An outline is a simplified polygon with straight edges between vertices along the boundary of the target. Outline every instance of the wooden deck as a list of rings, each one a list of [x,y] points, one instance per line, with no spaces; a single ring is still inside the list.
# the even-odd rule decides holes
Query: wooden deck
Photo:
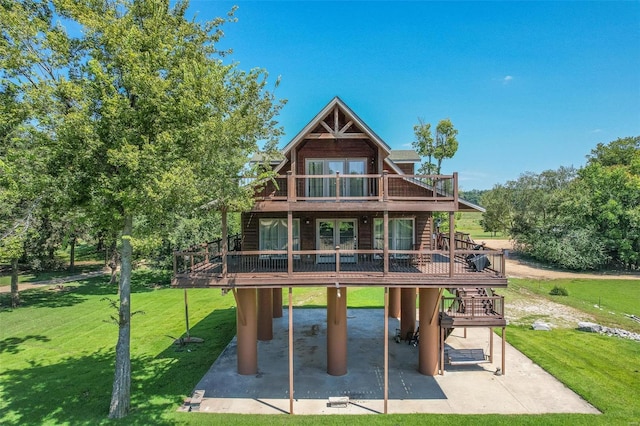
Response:
[[[463,256],[455,256],[452,263],[449,257],[441,253],[420,253],[409,255],[397,255],[390,258],[385,273],[385,263],[379,254],[367,253],[339,254],[340,261],[335,263],[336,255],[302,253],[294,256],[291,269],[286,254],[255,254],[258,252],[228,252],[226,262],[226,267],[221,257],[217,256],[210,257],[183,256],[181,266],[176,260],[176,271],[174,275],[173,285],[179,287],[262,287],[321,286],[338,284],[345,286],[383,287],[403,286],[422,287],[476,287],[481,286],[506,287],[506,278],[500,270],[487,267],[479,271],[475,269],[473,262],[466,261]],[[486,252],[489,264],[493,265],[492,259],[498,265],[502,265],[498,258],[502,254]]]

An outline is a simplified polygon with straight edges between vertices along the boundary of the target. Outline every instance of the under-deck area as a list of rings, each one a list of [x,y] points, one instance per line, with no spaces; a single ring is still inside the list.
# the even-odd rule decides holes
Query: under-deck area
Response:
[[[322,309],[293,309],[293,405],[290,407],[288,352],[289,317],[286,309],[283,317],[274,319],[273,341],[258,342],[258,374],[241,375],[236,372],[237,340],[233,339],[193,390],[204,390],[204,397],[198,407],[201,413],[286,414],[293,408],[293,414],[375,414],[384,412],[384,313],[382,309],[347,309],[349,362],[347,375],[331,376],[326,373],[326,311]],[[396,343],[391,332],[388,341],[389,352],[388,385],[389,392],[388,413],[502,414],[577,413],[598,414],[597,410],[508,344],[506,348],[508,375],[499,376],[494,374],[502,362],[502,353],[498,348],[491,363],[468,365],[445,365],[446,375],[431,377],[418,373],[418,348],[404,342]],[[469,329],[466,338],[463,329],[456,329],[446,342],[446,349],[488,353],[490,334],[487,328]],[[347,397],[348,403],[343,406],[329,406],[329,398]],[[396,318],[388,318],[388,330],[393,331],[400,324]],[[496,336],[495,348],[501,347],[500,336]]]

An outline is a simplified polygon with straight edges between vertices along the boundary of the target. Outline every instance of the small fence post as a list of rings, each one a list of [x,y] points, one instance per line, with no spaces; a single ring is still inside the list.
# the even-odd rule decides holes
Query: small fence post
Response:
[[[335,247],[336,253],[335,252],[336,259],[336,263],[335,261],[336,267],[336,275],[339,275],[340,271],[340,257],[339,250],[340,252],[340,247],[339,245]]]

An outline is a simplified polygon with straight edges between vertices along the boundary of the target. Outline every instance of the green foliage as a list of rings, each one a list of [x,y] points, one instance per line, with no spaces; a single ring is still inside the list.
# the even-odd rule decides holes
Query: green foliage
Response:
[[[497,232],[506,232],[511,228],[514,214],[510,200],[510,191],[503,186],[498,184],[491,190],[483,193],[480,197],[480,204],[485,207],[486,211],[482,214],[482,218],[480,222],[484,231],[493,233],[494,236]]]
[[[280,132],[275,120],[281,105],[267,88],[267,74],[262,70],[241,71],[235,63],[225,64],[221,59],[226,53],[215,47],[223,35],[222,25],[235,20],[232,9],[226,17],[202,24],[186,17],[187,3],[150,0],[118,0],[107,2],[81,2],[61,0],[52,3],[35,1],[1,2],[0,77],[3,94],[13,95],[2,98],[10,106],[23,101],[28,114],[10,122],[23,122],[32,132],[22,132],[14,149],[17,157],[23,156],[31,178],[46,176],[49,186],[31,192],[42,197],[39,234],[34,248],[44,248],[51,258],[66,232],[55,233],[53,224],[62,222],[63,212],[77,205],[95,227],[113,239],[120,235],[122,264],[120,301],[121,331],[118,338],[117,377],[110,417],[122,417],[128,410],[129,297],[128,290],[132,260],[131,240],[145,253],[162,243],[172,225],[208,203],[224,209],[246,206],[251,200],[252,186],[239,184],[249,156],[257,150],[259,140],[272,146]],[[66,19],[79,27],[77,40],[69,36],[57,21]],[[138,226],[132,236],[134,218]],[[14,164],[3,157],[3,164]],[[14,177],[10,183],[22,182]]]
[[[557,296],[567,296],[569,295],[567,290],[563,287],[554,286],[549,293],[550,295]]]
[[[588,164],[579,170],[561,167],[557,170],[548,170],[539,174],[529,173],[522,174],[518,179],[496,187],[484,195],[482,201],[487,209],[483,217],[483,226],[485,230],[507,229],[516,243],[518,249],[541,261],[574,270],[597,269],[607,266],[618,268],[640,269],[640,137],[629,137],[598,145],[588,156]]]
[[[460,198],[464,200],[479,206],[483,206],[482,203],[481,198],[484,194],[488,192],[488,190],[481,190],[473,189],[471,190],[460,190],[459,193]]]
[[[418,173],[429,175],[434,174],[438,175],[441,174],[441,166],[443,160],[454,156],[458,148],[457,136],[458,132],[449,119],[445,119],[438,122],[436,128],[435,137],[432,136],[431,125],[420,120],[418,125],[414,126],[414,132],[416,140],[411,144],[421,157],[426,157],[419,169]]]

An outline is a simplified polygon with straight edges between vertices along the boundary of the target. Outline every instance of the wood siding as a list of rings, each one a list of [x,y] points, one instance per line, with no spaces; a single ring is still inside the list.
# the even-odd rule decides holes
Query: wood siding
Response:
[[[326,212],[303,215],[294,215],[293,219],[300,219],[300,226],[301,250],[316,250],[316,220],[321,219],[357,219],[358,241],[357,245],[358,249],[369,250],[373,248],[373,229],[374,219],[383,217],[382,213],[367,214],[353,211],[349,212]],[[242,251],[253,251],[259,249],[259,222],[261,218],[287,218],[286,212],[276,212],[272,213],[242,213]],[[428,250],[433,248],[431,222],[431,213],[417,212],[409,212],[405,213],[390,213],[388,218],[414,218],[415,248]],[[368,219],[364,224],[364,217]],[[309,224],[305,223],[308,218]]]

